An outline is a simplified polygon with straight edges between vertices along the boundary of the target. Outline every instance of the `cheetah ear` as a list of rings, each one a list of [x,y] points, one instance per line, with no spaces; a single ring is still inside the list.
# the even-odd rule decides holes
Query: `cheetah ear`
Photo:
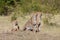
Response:
[[[19,30],[19,25],[18,28]]]
[[[26,26],[23,30],[24,32],[26,30]]]

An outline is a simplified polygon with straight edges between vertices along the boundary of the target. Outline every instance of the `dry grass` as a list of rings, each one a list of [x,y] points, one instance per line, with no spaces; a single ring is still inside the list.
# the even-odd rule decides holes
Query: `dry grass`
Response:
[[[10,20],[10,16],[2,17],[4,16],[0,17],[0,40],[60,40],[60,30],[59,32],[60,28],[58,27],[54,27],[48,26],[50,27],[43,25],[42,26],[40,32],[37,33],[29,31],[22,31],[23,27],[23,26],[27,20],[28,18],[29,20],[29,16],[23,19],[24,18],[19,17],[18,19],[19,25],[21,30],[15,31],[17,32],[12,32],[10,31],[12,27]]]

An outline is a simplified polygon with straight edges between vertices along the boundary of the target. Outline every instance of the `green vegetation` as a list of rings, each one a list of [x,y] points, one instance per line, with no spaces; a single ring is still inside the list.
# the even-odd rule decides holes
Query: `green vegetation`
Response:
[[[9,11],[13,10],[13,11],[16,10],[16,7],[18,7],[17,9],[19,9],[20,8],[20,11],[22,12],[25,13],[25,12],[32,12],[32,11],[42,11],[42,12],[54,13],[54,14],[56,13],[59,12],[60,9],[60,0],[0,0],[0,15],[3,15],[4,14],[4,15],[8,15]],[[14,8],[12,9],[12,8]],[[13,9],[15,9],[13,10]],[[10,14],[12,14],[10,13]],[[19,7],[18,6],[19,6]]]
[[[12,20],[17,17],[14,16],[18,16],[16,15],[23,17],[23,16],[28,14],[34,11],[37,11],[38,13],[38,11],[46,13],[50,13],[54,15],[55,14],[59,13],[60,9],[60,0],[0,0],[0,15],[5,15],[6,16],[12,14],[13,14],[12,19],[11,17]],[[48,23],[48,19],[43,19],[45,20],[43,21]],[[17,14],[15,14],[11,13],[13,12]]]

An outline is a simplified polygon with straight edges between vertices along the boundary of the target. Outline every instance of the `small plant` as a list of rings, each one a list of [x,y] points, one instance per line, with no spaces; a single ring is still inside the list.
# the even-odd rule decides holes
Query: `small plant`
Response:
[[[49,24],[49,22],[47,18],[44,18],[43,21],[45,24]]]
[[[11,17],[11,21],[13,21],[17,19],[16,13]]]
[[[49,23],[50,26],[57,26],[57,24],[55,23]]]

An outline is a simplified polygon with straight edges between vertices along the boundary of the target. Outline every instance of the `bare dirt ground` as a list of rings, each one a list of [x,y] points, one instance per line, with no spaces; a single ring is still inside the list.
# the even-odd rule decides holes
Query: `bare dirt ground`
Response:
[[[42,26],[40,32],[34,33],[36,32],[26,31],[19,30],[15,32],[11,32],[10,29],[11,31],[12,26],[10,22],[10,17],[0,17],[0,40],[60,40],[60,30],[59,32],[60,28],[54,28],[56,27],[51,28],[45,27],[47,26]],[[21,19],[22,20],[18,19],[20,28],[22,29],[23,28],[22,25],[24,24],[25,20]]]

